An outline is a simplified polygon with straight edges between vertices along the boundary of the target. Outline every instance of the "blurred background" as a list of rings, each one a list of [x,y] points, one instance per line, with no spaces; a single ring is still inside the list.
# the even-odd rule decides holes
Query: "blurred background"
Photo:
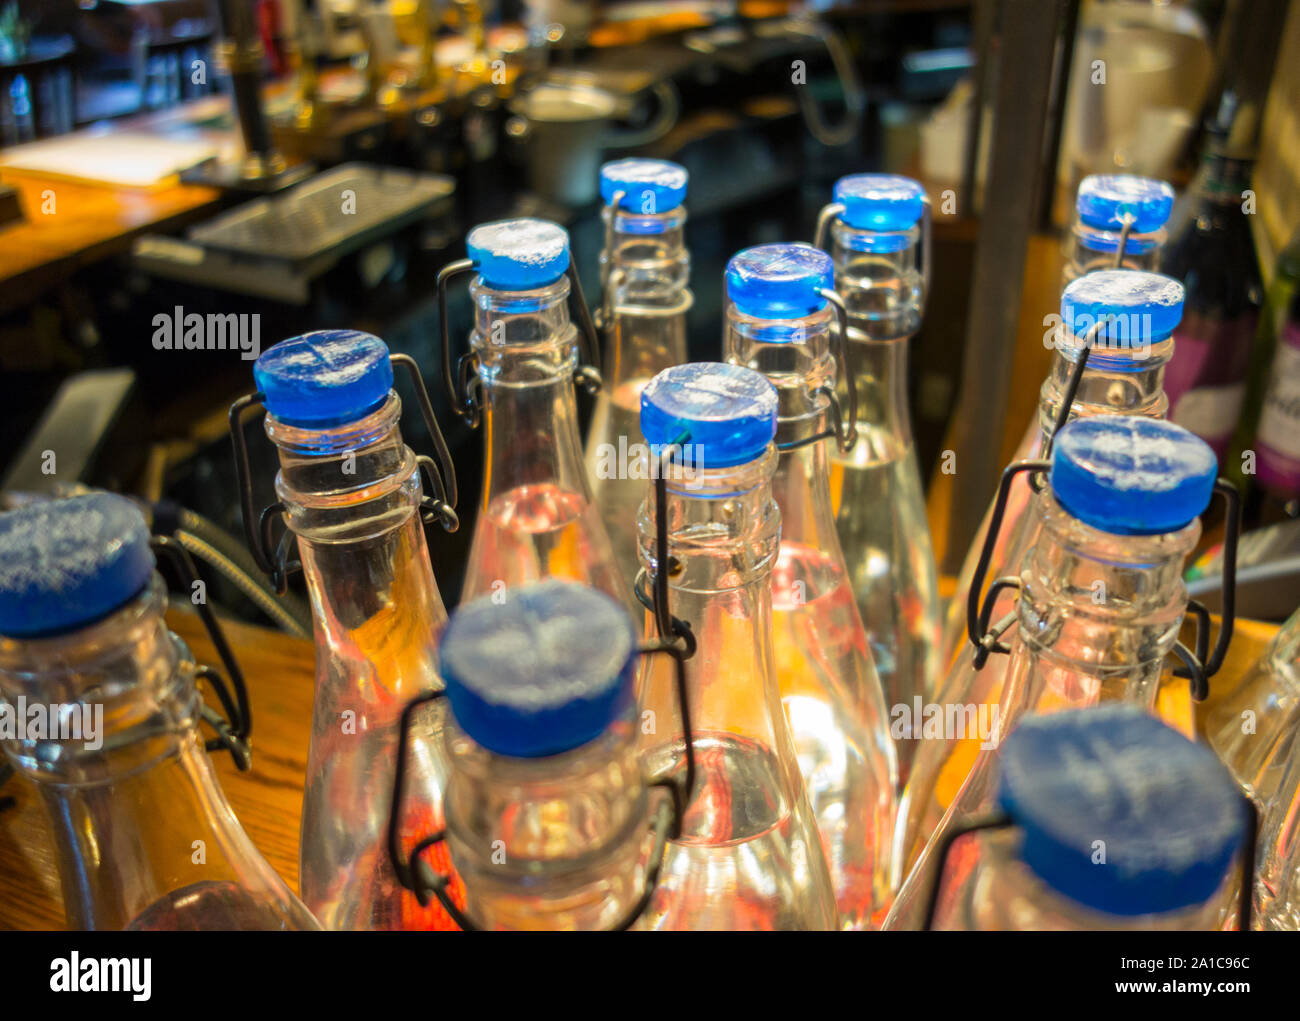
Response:
[[[436,271],[464,254],[463,235],[481,221],[527,214],[566,225],[589,299],[597,294],[601,224],[596,172],[603,161],[629,154],[675,159],[691,172],[687,242],[692,256],[690,350],[696,360],[720,357],[722,267],[738,248],[779,240],[807,240],[837,177],[883,170],[919,178],[934,204],[934,289],[912,349],[909,396],[941,574],[956,573],[1005,462],[1034,412],[1049,359],[1043,321],[1059,307],[1062,252],[1082,176],[1119,170],[1167,179],[1179,192],[1169,237],[1205,216],[1197,181],[1205,152],[1229,153],[1253,175],[1241,241],[1190,273],[1212,277],[1206,314],[1250,315],[1251,370],[1237,433],[1247,447],[1300,266],[1300,5],[1282,0],[867,0],[851,3],[529,0],[0,0],[0,487],[10,498],[82,482],[137,494],[163,514],[192,513],[191,525],[236,559],[243,550],[226,415],[231,400],[252,390],[251,362],[236,351],[157,350],[154,317],[173,312],[259,316],[260,347],[311,329],[350,327],[373,332],[420,363],[457,460],[465,509],[476,502],[482,443],[439,403]],[[442,590],[455,593],[471,529],[429,533]],[[1250,500],[1250,525],[1287,527],[1300,509],[1300,493],[1259,492]],[[215,578],[223,607],[265,621],[263,603]],[[253,478],[269,482],[276,472],[270,444],[253,442]],[[450,328],[459,345],[469,328],[469,298],[453,296]],[[1300,553],[1300,536],[1289,530],[1260,556]],[[402,426],[412,447],[429,449],[417,415]],[[336,215],[341,192],[355,194],[357,216]],[[956,451],[960,473],[939,470],[946,450]],[[59,450],[58,472],[43,470],[47,449]],[[1269,617],[1270,596],[1249,612]]]

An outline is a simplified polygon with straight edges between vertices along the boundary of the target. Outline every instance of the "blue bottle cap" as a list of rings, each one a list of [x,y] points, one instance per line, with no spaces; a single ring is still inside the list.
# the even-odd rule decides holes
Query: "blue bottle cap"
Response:
[[[1057,434],[1053,445],[1050,481],[1054,497],[1072,516],[1095,528],[1119,535],[1152,535],[1176,532],[1200,515],[1209,503],[1218,472],[1215,453],[1205,442],[1182,427],[1166,421],[1132,416],[1097,416],[1070,421]]]
[[[642,390],[640,424],[647,443],[660,447],[679,442],[691,444],[687,463],[700,468],[730,467],[757,459],[774,439],[777,426],[778,401],[776,391],[765,376],[749,368],[730,364],[701,362],[679,365],[660,372]]]
[[[818,292],[834,288],[834,265],[828,254],[805,243],[782,243],[756,246],[741,251],[730,260],[725,271],[726,295],[743,314],[761,319],[785,320],[805,317],[824,308],[828,301]]]
[[[520,218],[483,224],[472,229],[466,239],[467,252],[483,281],[489,288],[508,291],[532,290],[553,284],[563,276],[570,264],[569,237],[564,228],[550,221],[530,218]]]
[[[1075,336],[1081,338],[1103,317],[1109,322],[1103,333],[1107,342],[1139,349],[1169,337],[1181,321],[1185,295],[1184,287],[1180,282],[1162,274],[1144,271],[1106,269],[1088,273],[1072,281],[1063,292],[1060,305],[1063,323]]]
[[[281,422],[298,427],[320,429],[363,418],[385,402],[393,385],[393,373],[387,345],[374,335],[352,330],[316,331],[282,341],[265,350],[254,363],[254,378],[268,412]]]
[[[922,217],[925,192],[921,184],[913,179],[896,175],[864,173],[846,176],[837,181],[833,189],[833,201],[845,207],[840,219],[853,229],[896,232],[909,229]]]
[[[150,546],[150,533],[141,511],[130,500],[114,494],[99,492],[86,495],[31,504],[0,515],[0,635],[21,639],[51,636],[77,630],[111,614],[135,598],[148,585],[156,564]]]
[[[1169,912],[1201,904],[1215,895],[1242,843],[1247,822],[1245,806],[1230,775],[1208,748],[1194,743],[1134,705],[1118,704],[1026,717],[1002,745],[999,804],[1024,834],[1018,857],[1053,890],[1089,908],[1114,915],[1131,916]]]
[[[666,213],[680,206],[685,199],[689,174],[680,164],[664,160],[643,158],[627,158],[605,163],[600,169],[600,193],[603,201],[608,205],[618,191],[625,192],[618,208],[634,214],[649,215]]]
[[[1132,175],[1113,174],[1086,176],[1079,186],[1076,206],[1081,222],[1095,228],[1116,231],[1122,230],[1124,216],[1133,217],[1131,232],[1141,234],[1153,232],[1164,226],[1170,215],[1174,199],[1174,191],[1169,184],[1161,180]]]
[[[609,597],[586,586],[567,581],[551,580],[507,591],[503,604],[488,595],[460,606],[450,617],[440,644],[440,671],[457,725],[479,745],[503,756],[530,758],[564,753],[598,738],[631,702],[637,654],[637,636],[627,612]]]

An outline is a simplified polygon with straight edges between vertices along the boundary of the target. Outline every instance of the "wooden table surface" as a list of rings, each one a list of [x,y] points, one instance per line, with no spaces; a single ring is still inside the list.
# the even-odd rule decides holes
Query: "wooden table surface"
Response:
[[[290,887],[297,889],[299,827],[314,684],[313,646],[310,642],[261,628],[224,621],[224,626],[248,679],[254,721],[252,770],[240,774],[226,752],[212,752],[218,776],[239,819],[259,849]],[[15,797],[17,803],[0,813],[0,929],[63,929],[64,920],[59,881],[47,820],[31,780],[17,775],[5,786],[3,794]],[[1213,686],[1216,691],[1229,691],[1260,654],[1277,629],[1272,625],[1240,620],[1228,658]],[[191,647],[200,662],[219,663],[197,617],[182,609],[168,612],[169,624]]]

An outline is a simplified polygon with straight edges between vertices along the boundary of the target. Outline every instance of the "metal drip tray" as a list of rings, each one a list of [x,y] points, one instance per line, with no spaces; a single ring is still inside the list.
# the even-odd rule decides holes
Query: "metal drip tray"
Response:
[[[347,164],[313,177],[282,194],[254,200],[190,228],[185,239],[153,235],[138,239],[132,252],[138,267],[151,273],[192,283],[295,302],[306,302],[310,282],[348,254],[373,243],[426,216],[454,193],[454,180],[448,176],[363,164]]]

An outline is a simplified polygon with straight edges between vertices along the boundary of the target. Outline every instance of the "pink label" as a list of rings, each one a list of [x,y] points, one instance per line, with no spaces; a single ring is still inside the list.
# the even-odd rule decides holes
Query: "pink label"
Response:
[[[1165,372],[1164,388],[1169,400],[1171,420],[1197,434],[1213,447],[1221,460],[1238,422],[1258,314],[1253,311],[1229,321],[1211,319],[1188,310],[1174,336],[1174,354]]]

